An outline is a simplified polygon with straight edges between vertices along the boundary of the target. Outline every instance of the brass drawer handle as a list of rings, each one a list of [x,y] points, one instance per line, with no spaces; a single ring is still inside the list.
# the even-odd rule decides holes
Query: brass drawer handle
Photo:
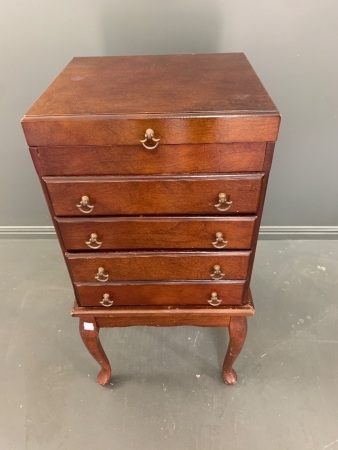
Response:
[[[226,275],[223,273],[221,273],[221,269],[220,265],[214,265],[213,267],[214,271],[211,275],[210,273],[211,278],[215,280],[220,280]]]
[[[145,133],[145,139],[140,140],[140,142],[143,146],[145,148],[149,150],[153,150],[157,148],[159,144],[160,140],[161,139],[158,139],[154,138],[154,131],[151,129],[147,129]],[[155,145],[151,147],[147,145],[146,146],[146,142],[149,140],[155,143]]]
[[[104,295],[103,293],[103,298],[100,302],[101,305],[105,307],[109,307],[113,305],[114,301],[110,299],[110,297],[109,293],[105,293]]]
[[[212,292],[211,295],[210,300],[209,298],[208,303],[212,306],[219,306],[222,302],[222,300],[220,299],[218,299],[218,295],[217,292]]]
[[[227,199],[227,195],[224,193],[219,193],[218,196],[218,204],[213,205],[218,209],[218,210],[223,212],[229,210],[233,202]]]
[[[212,242],[212,245],[216,248],[220,249],[225,247],[227,244],[229,242],[223,239],[223,234],[220,232],[216,232],[215,237],[216,235],[216,241]]]
[[[102,243],[102,242],[97,241],[98,237],[96,233],[92,233],[90,236],[90,237],[89,241],[86,241],[87,246],[93,249],[97,249],[101,247]]]
[[[109,274],[104,273],[105,269],[103,267],[99,267],[98,270],[97,275],[95,277],[96,280],[101,282],[105,282],[108,281],[109,277]]]
[[[87,214],[91,213],[94,208],[94,205],[90,205],[89,203],[90,201],[88,196],[82,196],[80,203],[81,204],[76,205],[79,210],[84,213]],[[82,208],[87,208],[85,209]]]

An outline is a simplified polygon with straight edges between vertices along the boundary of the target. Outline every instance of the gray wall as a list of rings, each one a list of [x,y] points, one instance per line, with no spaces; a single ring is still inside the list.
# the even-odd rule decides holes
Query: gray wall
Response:
[[[23,114],[73,56],[209,52],[245,52],[282,114],[283,120],[271,175],[263,223],[267,225],[338,226],[338,208],[336,198],[338,191],[337,160],[338,128],[338,4],[336,0],[210,0],[206,1],[190,0],[161,1],[157,0],[60,0],[56,1],[44,0],[9,1],[0,0],[0,131],[1,141],[0,194],[0,226],[16,226],[47,225],[51,224],[19,123]]]

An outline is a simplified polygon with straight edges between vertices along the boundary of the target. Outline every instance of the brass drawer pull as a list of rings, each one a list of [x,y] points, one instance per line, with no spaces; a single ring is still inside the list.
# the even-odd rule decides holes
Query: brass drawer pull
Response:
[[[228,241],[225,241],[223,238],[223,234],[220,232],[216,232],[216,241],[212,242],[212,245],[216,248],[220,249],[225,247],[227,245]]]
[[[110,299],[110,297],[109,293],[105,293],[104,295],[103,293],[103,298],[100,302],[101,305],[105,307],[109,307],[113,305],[114,301]]]
[[[227,199],[227,195],[224,193],[219,193],[218,196],[218,204],[213,205],[218,209],[218,210],[223,212],[229,210],[233,202]]]
[[[104,273],[105,269],[103,267],[99,267],[98,270],[97,275],[95,277],[96,280],[101,282],[105,282],[108,281],[109,277],[109,274]]]
[[[90,205],[89,203],[90,201],[88,196],[82,196],[80,203],[81,204],[76,205],[79,210],[84,213],[87,214],[91,213],[94,208],[94,205]],[[82,208],[87,208],[85,209]]]
[[[90,236],[90,237],[89,241],[86,241],[87,246],[93,249],[97,249],[101,247],[102,243],[97,240],[98,237],[96,233],[92,233]]]
[[[160,140],[161,139],[158,139],[154,138],[154,131],[151,129],[147,129],[145,133],[145,139],[140,140],[140,142],[143,146],[145,148],[149,150],[153,150],[157,148],[159,144]],[[147,145],[146,146],[146,142],[149,140],[155,143],[155,145],[151,147]]]
[[[220,299],[218,299],[218,295],[217,292],[212,292],[211,295],[210,300],[209,298],[208,303],[212,306],[219,306],[222,302],[222,300]]]
[[[213,267],[214,271],[211,275],[210,273],[211,278],[215,280],[220,280],[226,275],[223,273],[221,273],[221,269],[220,265],[214,265]]]

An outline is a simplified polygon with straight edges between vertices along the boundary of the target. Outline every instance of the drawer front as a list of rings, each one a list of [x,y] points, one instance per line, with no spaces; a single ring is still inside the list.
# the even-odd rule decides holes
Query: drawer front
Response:
[[[109,309],[113,310],[114,306],[141,305],[198,305],[213,306],[238,305],[242,303],[245,281],[235,281],[203,282],[199,282],[162,282],[144,283],[140,282],[128,283],[109,283],[104,285],[100,285],[88,283],[84,284],[76,283],[75,288],[79,305],[97,307],[105,306]]]
[[[207,250],[220,249],[250,249],[252,245],[254,225],[256,220],[255,216],[249,217],[230,217],[224,218],[214,217],[156,218],[121,218],[79,219],[55,218],[58,223],[66,250],[100,250],[167,249],[203,249]]]
[[[175,177],[103,177],[78,179],[74,178],[45,178],[56,216],[96,215],[102,216],[119,215],[187,214],[253,214],[257,212],[258,208],[263,174],[252,174],[250,175],[222,175],[214,177],[197,176]]]
[[[22,124],[27,142],[29,146],[62,146],[66,144],[70,146],[100,146],[123,145],[140,145],[140,140],[144,139],[146,130],[150,129],[154,131],[154,139],[160,139],[160,145],[171,144],[203,144],[244,142],[271,142],[276,140],[279,128],[280,117],[277,112],[270,115],[255,115],[243,114],[242,110],[240,114],[226,114],[222,116],[206,117],[200,117],[183,115],[182,117],[152,118],[146,115],[141,118],[129,119],[125,117],[118,118],[102,114],[95,116],[86,115],[39,118],[33,117],[25,117]],[[153,146],[153,142],[149,140],[148,145]]]
[[[63,146],[57,147],[38,147],[38,153],[43,175],[75,176],[88,175],[139,175],[192,173],[249,172],[259,172],[263,170],[266,143],[262,142],[257,143],[243,143],[187,145],[161,145],[151,152],[140,145],[126,146],[112,146],[100,147],[96,146],[72,147]]]
[[[74,281],[105,283],[115,281],[178,280],[215,280],[222,279],[241,280],[246,279],[251,252],[228,252],[134,252],[83,254],[66,254],[67,261]]]

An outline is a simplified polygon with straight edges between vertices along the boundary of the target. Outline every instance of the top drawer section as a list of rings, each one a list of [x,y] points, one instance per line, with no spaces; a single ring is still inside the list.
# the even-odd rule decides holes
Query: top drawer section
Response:
[[[278,111],[244,54],[230,54],[178,55],[156,55],[125,57],[98,57],[74,58],[28,111],[21,122],[29,146],[88,146],[137,145],[144,137],[147,129],[152,129],[162,145],[204,144],[242,142],[272,142],[277,139],[280,117]]]
[[[139,175],[208,173],[262,172],[265,154],[265,143],[235,143],[230,144],[179,145],[160,145],[154,150],[147,150],[142,145],[128,146],[110,146],[104,147],[94,146],[72,147],[68,146],[56,147],[38,147],[38,153],[43,176],[117,175]]]
[[[22,124],[27,142],[30,146],[95,145],[99,146],[116,145],[137,145],[145,136],[146,132],[149,128],[154,131],[154,136],[162,145],[226,143],[237,142],[258,142],[275,141],[277,138],[280,120],[279,115],[265,116],[250,116],[244,115],[240,116],[206,117],[198,117],[190,115],[186,117],[144,118],[114,118],[110,116],[48,117],[24,117]]]

